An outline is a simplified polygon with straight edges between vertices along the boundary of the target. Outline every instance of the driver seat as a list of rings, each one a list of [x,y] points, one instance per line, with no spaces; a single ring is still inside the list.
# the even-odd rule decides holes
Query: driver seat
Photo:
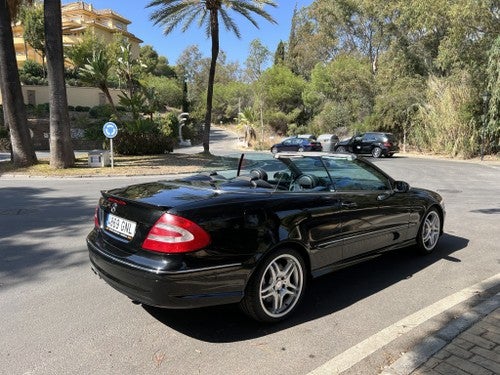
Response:
[[[312,189],[316,188],[319,184],[319,179],[317,176],[313,175],[304,174],[299,177],[297,181],[298,185],[303,189],[309,190]]]

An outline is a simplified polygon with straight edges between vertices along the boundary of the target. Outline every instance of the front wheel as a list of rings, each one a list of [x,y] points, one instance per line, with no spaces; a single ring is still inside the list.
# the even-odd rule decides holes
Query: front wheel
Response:
[[[335,151],[339,153],[344,153],[346,152],[346,148],[343,146],[338,146]]]
[[[440,237],[441,233],[441,218],[439,214],[435,208],[431,208],[425,215],[419,230],[417,240],[417,248],[420,253],[424,254],[428,254],[432,252],[436,246]]]
[[[301,256],[297,251],[290,249],[282,249],[270,255],[262,262],[249,282],[247,286],[244,298],[240,303],[243,312],[255,320],[263,322],[275,322],[286,319],[295,309],[304,294],[306,283],[306,274],[304,261]]]

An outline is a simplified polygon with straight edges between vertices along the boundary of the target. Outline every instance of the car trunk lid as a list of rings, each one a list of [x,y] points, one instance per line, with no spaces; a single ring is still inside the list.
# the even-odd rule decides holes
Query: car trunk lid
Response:
[[[218,193],[212,188],[206,188],[192,187],[189,183],[185,184],[162,182],[151,182],[107,191],[103,191],[96,214],[97,222],[101,230],[103,239],[107,244],[118,248],[122,251],[134,252],[141,248],[143,242],[151,229],[161,216],[170,209],[188,203],[208,199]]]

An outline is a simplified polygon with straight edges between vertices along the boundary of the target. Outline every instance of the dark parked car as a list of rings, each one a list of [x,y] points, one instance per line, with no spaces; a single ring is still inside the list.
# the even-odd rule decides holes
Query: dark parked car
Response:
[[[442,233],[445,213],[441,196],[433,191],[409,187],[407,183],[394,180],[373,164],[350,154],[304,153],[280,153],[259,161],[239,159],[237,170],[206,173],[176,180],[146,183],[104,191],[95,212],[95,227],[86,238],[92,269],[110,285],[133,300],[148,305],[167,308],[190,308],[238,302],[244,312],[256,320],[270,322],[279,321],[289,316],[300,302],[309,279],[373,257],[388,251],[413,245],[424,254],[434,250]]]
[[[274,154],[278,152],[289,151],[295,151],[299,152],[308,151],[322,151],[323,149],[321,143],[317,141],[313,138],[299,137],[291,137],[285,139],[281,142],[272,146],[270,151]]]
[[[392,157],[399,149],[398,142],[392,133],[369,132],[363,134],[357,135],[345,140],[338,142],[335,146],[334,150],[337,152],[349,152],[359,154],[371,154],[374,158],[378,158],[382,156]]]

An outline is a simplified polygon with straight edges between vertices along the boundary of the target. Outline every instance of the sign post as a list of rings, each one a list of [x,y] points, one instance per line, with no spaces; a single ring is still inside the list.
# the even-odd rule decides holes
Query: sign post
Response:
[[[110,146],[111,168],[114,168],[113,146],[113,138],[117,135],[118,131],[117,125],[113,122],[108,122],[104,124],[103,128],[103,132],[105,136],[109,139],[110,139]]]

